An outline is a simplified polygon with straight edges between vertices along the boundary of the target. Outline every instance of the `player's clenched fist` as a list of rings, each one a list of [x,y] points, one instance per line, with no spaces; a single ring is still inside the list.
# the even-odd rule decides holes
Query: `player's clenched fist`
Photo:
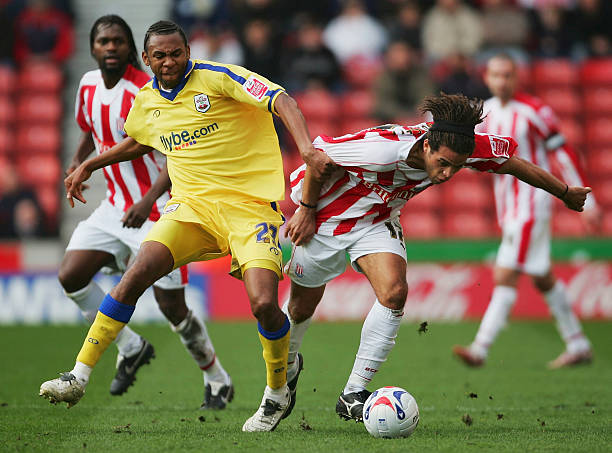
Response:
[[[571,209],[577,211],[582,212],[587,195],[589,193],[593,190],[589,187],[569,187],[566,195],[562,199],[566,206]]]

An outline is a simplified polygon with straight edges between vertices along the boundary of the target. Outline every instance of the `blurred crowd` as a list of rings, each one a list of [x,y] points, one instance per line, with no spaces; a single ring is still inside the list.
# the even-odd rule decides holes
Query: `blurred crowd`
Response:
[[[565,60],[577,65],[586,60],[612,58],[612,2],[599,0],[331,0],[171,0],[168,17],[182,26],[188,34],[192,57],[242,65],[281,84],[298,99],[307,117],[313,135],[348,132],[378,123],[419,121],[416,106],[424,96],[441,91],[485,98],[489,94],[481,79],[481,69],[489,57],[500,52],[509,53],[524,67],[544,59]],[[0,23],[5,31],[0,47],[0,168],[14,168],[19,177],[22,168],[27,167],[36,183],[40,177],[14,151],[26,152],[22,146],[12,147],[21,137],[13,122],[23,96],[44,96],[50,93],[35,93],[22,81],[24,68],[43,62],[61,69],[74,49],[74,9],[70,0],[0,0]],[[53,177],[47,167],[43,186],[18,180],[15,184],[35,202],[41,217],[37,231],[52,235],[57,232],[59,202],[50,195],[52,188],[58,195],[61,170],[58,165]],[[35,121],[39,124],[59,128],[59,119],[50,115]],[[13,234],[22,235],[20,228],[3,229],[1,235]],[[61,143],[49,153],[59,160]],[[15,196],[0,192],[0,205],[5,209],[3,200]],[[291,143],[285,139],[282,146],[291,155]],[[30,153],[41,153],[35,144]]]

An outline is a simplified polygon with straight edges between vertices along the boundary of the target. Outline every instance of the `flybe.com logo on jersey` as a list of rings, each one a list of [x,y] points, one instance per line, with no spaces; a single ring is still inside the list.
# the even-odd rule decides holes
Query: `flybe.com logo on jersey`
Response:
[[[160,140],[163,145],[165,150],[169,151],[178,150],[191,146],[197,143],[199,139],[203,138],[220,129],[216,122],[198,129],[196,129],[191,132],[184,130],[180,132],[172,132],[168,135],[160,135]]]

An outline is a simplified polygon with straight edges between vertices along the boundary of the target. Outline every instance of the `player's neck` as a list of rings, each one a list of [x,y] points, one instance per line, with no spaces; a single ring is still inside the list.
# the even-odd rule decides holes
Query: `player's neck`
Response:
[[[101,70],[102,78],[107,89],[112,89],[121,79],[127,70],[127,66],[121,70],[115,71]]]
[[[423,156],[423,142],[424,141],[420,140],[415,143],[410,151],[407,160],[406,158],[406,162],[411,168],[420,169],[425,169],[424,161]]]

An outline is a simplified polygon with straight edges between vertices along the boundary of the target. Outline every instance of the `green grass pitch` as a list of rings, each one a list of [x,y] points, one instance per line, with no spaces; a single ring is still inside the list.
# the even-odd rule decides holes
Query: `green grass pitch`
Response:
[[[549,372],[544,365],[561,351],[562,345],[551,322],[514,322],[502,334],[492,350],[488,364],[480,370],[468,369],[451,357],[450,346],[470,340],[476,331],[476,323],[430,324],[428,332],[419,334],[417,324],[402,325],[395,349],[372,384],[370,390],[389,384],[404,387],[416,397],[422,418],[416,432],[407,439],[373,439],[361,424],[339,420],[334,411],[336,400],[348,376],[359,339],[360,324],[313,323],[302,346],[306,365],[298,387],[298,401],[293,413],[272,433],[241,433],[241,427],[260,402],[265,381],[264,366],[254,321],[250,323],[210,323],[209,330],[221,361],[233,377],[237,395],[226,411],[214,412],[199,411],[203,388],[201,374],[169,327],[156,325],[134,327],[155,345],[157,359],[140,370],[136,384],[123,397],[111,397],[107,389],[114,373],[115,348],[111,347],[97,367],[82,401],[71,409],[52,405],[38,396],[39,383],[71,368],[85,333],[85,327],[50,327],[4,326],[0,328],[0,451],[127,452],[176,451],[354,452],[433,451],[539,451],[612,451],[612,323],[585,323],[585,330],[595,346],[595,362],[590,366]],[[472,424],[463,422],[469,414]]]

